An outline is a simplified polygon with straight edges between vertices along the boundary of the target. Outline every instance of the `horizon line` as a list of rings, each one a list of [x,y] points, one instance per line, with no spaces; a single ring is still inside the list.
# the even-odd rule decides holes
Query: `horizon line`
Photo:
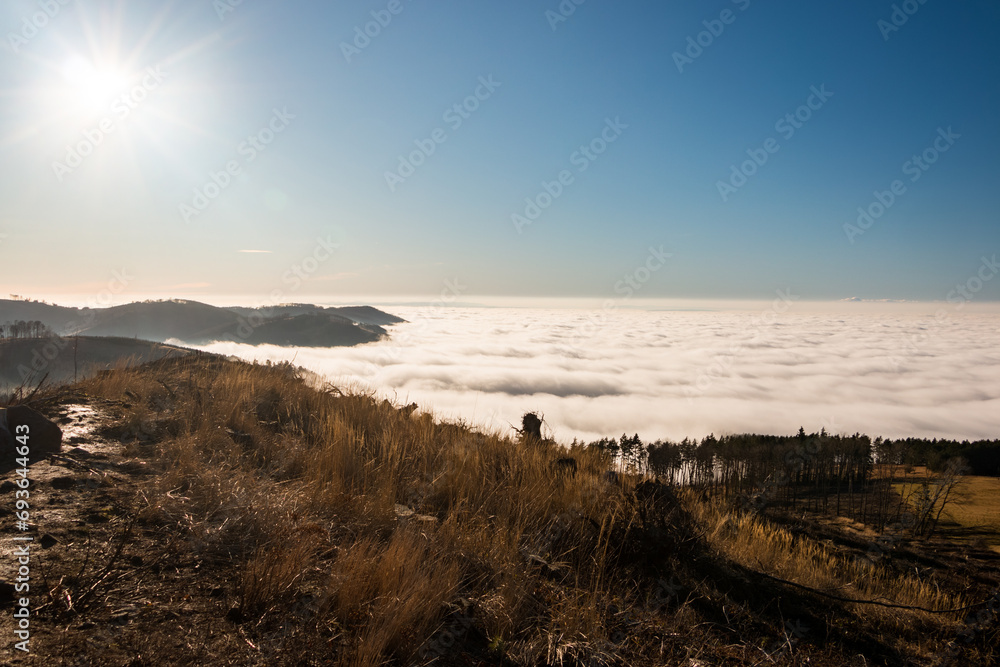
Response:
[[[276,300],[257,293],[192,293],[102,294],[98,297],[88,293],[11,294],[0,299],[28,302],[43,302],[59,306],[104,308],[151,300],[156,301],[182,300],[199,302],[219,307],[275,307],[280,305],[299,304],[322,306],[354,306],[480,308],[571,309],[622,311],[738,310],[764,308],[780,304],[782,312],[836,308],[840,310],[855,311],[879,308],[894,310],[937,308],[950,314],[995,309],[1000,313],[1000,300],[983,299],[963,301],[849,297],[824,299],[800,297],[789,292],[790,298],[778,296],[779,290],[772,297],[654,297],[610,298],[606,296],[579,296],[464,294],[401,294],[365,295],[283,294]]]

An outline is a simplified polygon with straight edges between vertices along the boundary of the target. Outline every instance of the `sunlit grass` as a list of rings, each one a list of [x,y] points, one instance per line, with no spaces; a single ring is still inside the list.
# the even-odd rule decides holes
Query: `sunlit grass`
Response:
[[[651,589],[642,568],[681,573],[689,564],[667,553],[669,542],[642,543],[641,518],[653,510],[632,493],[639,478],[626,476],[621,485],[602,480],[612,461],[599,449],[563,449],[551,443],[526,444],[501,433],[485,433],[396,406],[378,396],[310,385],[291,365],[256,365],[203,356],[104,373],[79,385],[87,394],[116,401],[121,437],[138,441],[133,450],[157,458],[162,472],[143,494],[142,518],[172,526],[185,532],[194,551],[207,557],[232,560],[238,572],[240,614],[253,618],[273,613],[308,593],[319,619],[337,641],[336,664],[363,666],[410,660],[449,622],[462,599],[475,607],[476,630],[520,664],[545,664],[560,660],[610,664],[612,628],[620,612],[602,612],[613,600],[632,600],[640,608],[629,632],[657,632],[669,617],[675,635],[700,632],[699,618],[678,599],[674,609],[640,609]],[[937,610],[963,603],[929,583],[846,557],[831,546],[797,536],[759,517],[690,494],[684,501],[710,557],[851,599],[876,599]],[[854,620],[887,635],[903,635],[915,625],[944,628],[953,621],[915,612],[849,605]],[[712,598],[714,585],[690,580],[686,585],[692,597]],[[554,459],[571,454],[578,462],[577,474],[560,473]],[[400,520],[400,506],[422,517]]]

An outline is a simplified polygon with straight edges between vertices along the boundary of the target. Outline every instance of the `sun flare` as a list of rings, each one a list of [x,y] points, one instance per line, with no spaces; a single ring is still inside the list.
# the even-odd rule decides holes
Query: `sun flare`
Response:
[[[105,64],[98,66],[81,56],[74,56],[66,61],[61,70],[64,80],[68,85],[66,89],[66,102],[76,111],[84,113],[94,113],[107,109],[116,97],[126,92],[129,82],[128,77],[117,66]]]

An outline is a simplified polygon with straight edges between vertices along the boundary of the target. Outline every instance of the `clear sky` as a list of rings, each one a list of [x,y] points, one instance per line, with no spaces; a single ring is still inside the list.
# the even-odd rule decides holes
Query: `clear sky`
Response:
[[[1000,39],[1000,4],[991,0],[776,2],[753,0],[694,2],[376,0],[361,2],[262,1],[111,2],[10,0],[0,10],[3,51],[0,57],[0,292],[37,297],[66,293],[95,294],[111,285],[122,294],[180,296],[231,294],[267,302],[268,297],[437,294],[456,281],[464,295],[726,298],[769,298],[788,288],[803,299],[945,299],[957,284],[976,287],[975,300],[1000,299],[1000,281],[985,262],[1000,251]]]

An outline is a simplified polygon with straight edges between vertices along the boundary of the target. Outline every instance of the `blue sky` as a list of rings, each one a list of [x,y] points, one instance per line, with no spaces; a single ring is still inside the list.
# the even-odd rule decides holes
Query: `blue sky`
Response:
[[[999,6],[994,2],[893,2],[765,3],[759,0],[700,2],[436,2],[413,0],[337,3],[210,0],[162,3],[18,0],[3,5],[0,68],[0,275],[7,292],[33,296],[98,293],[124,271],[124,294],[182,296],[231,294],[253,299],[436,294],[456,279],[466,295],[621,297],[623,277],[633,276],[635,297],[768,298],[785,288],[806,299],[942,299],[1000,250],[1000,124]],[[879,217],[858,227],[859,207],[878,213],[896,182],[897,193]],[[975,300],[1000,298],[1000,280],[983,282]],[[911,160],[927,151],[935,163],[915,167]],[[413,174],[399,165],[419,149]],[[670,259],[649,264],[652,248]],[[527,200],[548,205],[536,217]],[[66,147],[89,153],[74,159]]]

